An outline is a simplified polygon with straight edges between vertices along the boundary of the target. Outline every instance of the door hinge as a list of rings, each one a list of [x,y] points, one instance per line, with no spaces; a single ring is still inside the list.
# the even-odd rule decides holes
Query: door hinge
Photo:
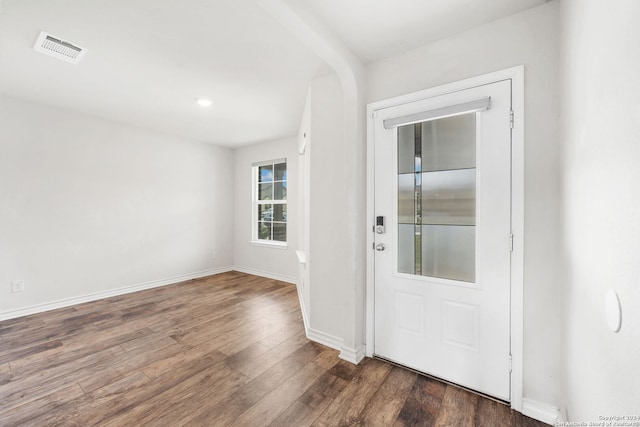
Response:
[[[510,112],[510,128],[513,129],[514,127],[514,112],[512,109]]]
[[[513,251],[514,243],[514,238],[513,234],[510,234],[509,237],[509,249],[511,253]]]
[[[509,373],[512,373],[513,369],[513,359],[511,353],[509,356]]]

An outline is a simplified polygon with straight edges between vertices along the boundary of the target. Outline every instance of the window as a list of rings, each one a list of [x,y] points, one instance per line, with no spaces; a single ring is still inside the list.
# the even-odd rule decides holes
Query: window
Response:
[[[253,164],[254,184],[253,223],[253,240],[258,242],[279,245],[287,244],[287,176],[286,159],[272,161]]]

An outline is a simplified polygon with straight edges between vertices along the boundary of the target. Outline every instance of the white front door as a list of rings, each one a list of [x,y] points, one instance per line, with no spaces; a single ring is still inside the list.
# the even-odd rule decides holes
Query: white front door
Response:
[[[510,397],[510,286],[511,194],[511,79],[379,110],[374,118],[376,235],[375,240],[375,332],[374,353],[378,356],[507,401]]]

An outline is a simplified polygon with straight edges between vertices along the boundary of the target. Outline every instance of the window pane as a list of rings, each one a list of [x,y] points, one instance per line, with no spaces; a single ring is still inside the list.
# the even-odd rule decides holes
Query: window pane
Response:
[[[287,211],[286,213],[287,206],[284,204],[275,204],[274,207],[273,221],[286,222],[287,218]]]
[[[259,184],[259,200],[273,200],[273,184],[269,183],[264,183],[266,184]]]
[[[265,204],[261,205],[258,205],[258,220],[261,221],[268,222],[273,221],[273,205],[271,204]]]
[[[276,182],[272,185],[274,185],[274,200],[286,200],[287,196],[287,183],[286,181],[284,182]]]
[[[266,165],[268,166],[263,166],[259,167],[259,181],[262,182],[269,182],[273,181],[273,166],[271,165]]]
[[[475,226],[422,225],[422,275],[426,276],[471,282],[475,282]]]
[[[422,173],[422,224],[446,224],[475,225],[476,193],[475,189],[476,181],[475,169],[455,170]]]
[[[276,241],[286,242],[286,223],[273,223],[273,240]]]
[[[476,113],[466,114],[422,123],[422,171],[430,171],[456,169],[471,168],[475,167],[476,119]]]
[[[256,210],[257,216],[254,220],[254,224],[257,224],[256,236],[254,238],[260,240],[272,240],[286,242],[286,233],[287,211],[286,201],[287,197],[287,167],[286,162],[277,163],[273,163],[260,166],[256,166],[258,178],[254,188],[257,199],[253,201],[257,206]]]
[[[267,222],[258,222],[258,239],[265,240],[271,240],[272,224],[273,223]]]
[[[286,167],[286,163],[280,163],[274,165],[275,170],[274,175],[274,179],[278,181],[285,181],[287,178]]]

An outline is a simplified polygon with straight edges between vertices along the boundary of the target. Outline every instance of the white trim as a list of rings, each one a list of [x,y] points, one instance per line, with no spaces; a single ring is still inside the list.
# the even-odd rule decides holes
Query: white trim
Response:
[[[334,349],[342,352],[343,343],[343,339],[337,337],[312,328],[309,328],[307,332],[307,338],[310,340]]]
[[[411,124],[420,123],[476,112],[487,111],[491,106],[491,97],[485,97],[478,100],[468,102],[439,108],[432,110],[415,113],[398,117],[389,118],[382,121],[385,129],[390,129]]]
[[[288,248],[288,244],[287,242],[283,242],[264,240],[252,240],[254,241],[249,241],[250,244],[254,246],[269,248],[282,250],[286,250]]]
[[[252,163],[252,167],[257,167],[282,163],[286,163],[287,161],[287,157],[273,160],[260,161],[254,162]]]
[[[547,424],[554,425],[558,422],[563,421],[560,409],[552,405],[534,400],[533,399],[523,398],[522,401],[522,414]]]
[[[511,406],[514,410],[522,412],[523,386],[524,332],[524,214],[525,176],[525,136],[524,119],[525,115],[524,106],[524,65],[504,71],[509,72],[512,83],[512,109],[514,113],[514,119],[512,131],[512,232],[513,250],[511,256],[511,347],[512,363],[511,386]]]
[[[250,244],[258,246],[280,248],[287,248],[288,236],[286,241],[282,242],[273,240],[259,239],[258,224],[258,214],[260,205],[281,205],[288,206],[288,199],[264,200],[259,200],[259,170],[261,166],[273,165],[273,170],[272,191],[275,191],[274,182],[288,182],[288,166],[287,157],[281,159],[253,162],[252,165],[252,182],[251,233],[252,240],[250,240]],[[275,180],[275,164],[285,164],[285,169],[287,173],[285,180]],[[289,228],[285,220],[285,227]],[[273,223],[273,216],[271,223]]]
[[[297,280],[295,277],[287,276],[260,270],[238,266],[233,266],[232,270],[247,274],[249,274],[266,278],[276,280],[293,284],[297,284]]]
[[[135,292],[164,286],[182,282],[187,280],[209,276],[234,270],[230,266],[206,270],[173,277],[169,278],[151,281],[129,286],[89,294],[26,307],[19,309],[0,312],[0,321],[44,312],[111,297]]]
[[[367,105],[367,230],[373,230],[375,215],[375,190],[373,184],[375,176],[374,163],[374,119],[378,110],[409,103],[504,80],[512,79],[512,108],[514,112],[514,127],[512,131],[512,233],[514,237],[514,243],[511,261],[511,350],[512,362],[511,385],[511,408],[522,413],[523,401],[522,397],[523,357],[523,335],[524,237],[524,66],[518,66],[507,69],[384,100],[374,102]],[[370,357],[374,355],[374,278],[374,250],[367,250],[366,290],[366,355]],[[367,248],[371,248],[374,243],[374,233],[367,232]]]
[[[303,323],[305,331],[305,336],[309,337],[309,321],[306,307],[304,303],[304,298],[302,293],[303,291],[299,283],[296,283],[297,292],[301,311],[301,314],[303,319]]]
[[[342,346],[339,356],[340,359],[344,360],[357,365],[364,359],[365,355],[365,347],[364,345],[356,349],[350,349]]]

